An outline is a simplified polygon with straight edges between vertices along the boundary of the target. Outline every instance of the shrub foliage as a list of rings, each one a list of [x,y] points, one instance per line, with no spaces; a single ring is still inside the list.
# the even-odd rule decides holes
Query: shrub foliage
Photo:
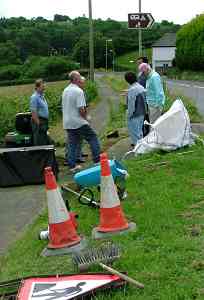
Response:
[[[203,70],[204,66],[204,14],[201,14],[185,25],[177,32],[177,36],[176,47],[177,47],[176,54],[176,64],[180,69],[199,70]]]

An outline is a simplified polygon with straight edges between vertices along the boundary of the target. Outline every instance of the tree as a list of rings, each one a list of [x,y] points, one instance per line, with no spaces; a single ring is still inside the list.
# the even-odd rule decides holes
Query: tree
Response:
[[[176,65],[181,69],[200,70],[204,70],[204,14],[201,14],[185,25],[179,30],[177,34],[176,47]]]
[[[14,64],[18,64],[21,62],[20,57],[20,52],[18,48],[12,41],[9,41],[5,43],[0,43],[0,64],[3,65]]]
[[[33,55],[48,55],[49,42],[49,38],[46,32],[42,31],[41,29],[37,28],[33,27],[35,28],[24,28],[18,32],[17,39],[16,37],[16,42],[22,54],[23,52],[25,57],[25,58],[32,54]]]
[[[57,22],[62,22],[71,21],[70,17],[69,17],[65,15],[55,14],[54,17],[54,21]]]
[[[88,67],[89,65],[89,43],[88,34],[85,34],[74,47],[73,56],[73,58],[77,60],[84,67]],[[107,38],[102,35],[101,33],[97,32],[94,35],[94,56],[95,66],[96,68],[101,67],[105,67],[105,54],[106,48],[105,50],[106,40]]]

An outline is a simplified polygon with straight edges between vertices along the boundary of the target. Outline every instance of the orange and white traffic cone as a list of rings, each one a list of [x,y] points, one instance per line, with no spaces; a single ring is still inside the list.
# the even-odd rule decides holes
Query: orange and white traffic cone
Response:
[[[78,246],[81,250],[81,241],[82,241],[81,237],[77,234],[76,229],[76,224],[74,224],[72,215],[68,212],[65,204],[59,189],[57,185],[55,177],[50,166],[45,169],[45,180],[47,197],[48,205],[49,231],[49,242],[47,247],[42,254],[46,256],[53,255],[57,255],[69,253],[78,250]]]
[[[107,237],[107,235],[118,233],[122,233],[129,230],[135,229],[136,226],[135,223],[128,223],[125,217],[121,207],[120,202],[111,172],[111,171],[107,155],[108,154],[104,153],[100,155],[101,173],[101,191],[100,214],[100,223],[98,227],[94,228],[92,234],[95,239],[100,238]]]

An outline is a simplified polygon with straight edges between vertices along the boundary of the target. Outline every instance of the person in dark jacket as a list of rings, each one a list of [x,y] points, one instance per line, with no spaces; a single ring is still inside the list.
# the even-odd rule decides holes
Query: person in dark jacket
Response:
[[[144,118],[146,111],[146,104],[145,91],[144,87],[137,82],[137,78],[134,72],[127,72],[125,75],[125,79],[129,85],[129,88],[127,94],[127,117],[128,129],[129,133],[132,143],[132,145],[136,145],[138,140],[140,140],[143,136],[143,128]]]

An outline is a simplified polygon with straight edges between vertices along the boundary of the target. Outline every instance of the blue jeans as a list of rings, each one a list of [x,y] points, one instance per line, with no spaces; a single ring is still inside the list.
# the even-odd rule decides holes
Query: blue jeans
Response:
[[[128,130],[131,140],[134,145],[136,145],[137,141],[143,138],[143,131],[144,115],[133,118],[129,119],[128,117]]]
[[[81,127],[76,129],[69,129],[67,130],[69,142],[69,147],[68,160],[68,164],[70,168],[74,168],[76,164],[77,154],[81,142],[84,138],[87,141],[91,149],[93,162],[97,164],[100,160],[100,147],[98,139],[94,130],[88,125],[85,125]]]
[[[77,145],[76,156],[76,160],[78,160],[83,159],[82,154],[82,139]],[[70,152],[69,148],[70,146],[69,141],[69,137],[67,132],[67,137],[65,147],[65,160],[68,161],[69,152]]]

